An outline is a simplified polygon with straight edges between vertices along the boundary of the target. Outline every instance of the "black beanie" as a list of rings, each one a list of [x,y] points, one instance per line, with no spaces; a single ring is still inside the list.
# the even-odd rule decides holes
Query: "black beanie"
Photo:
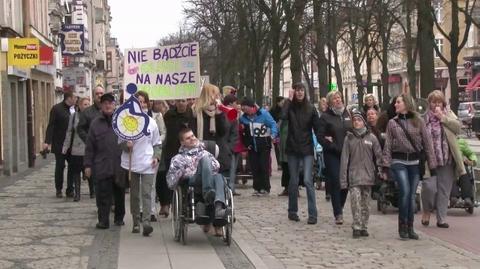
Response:
[[[252,98],[248,97],[244,97],[241,103],[242,107],[243,106],[255,107],[256,106],[255,102]]]

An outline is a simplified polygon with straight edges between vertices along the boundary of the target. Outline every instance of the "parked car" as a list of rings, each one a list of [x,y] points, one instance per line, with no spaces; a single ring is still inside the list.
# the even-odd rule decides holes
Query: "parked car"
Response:
[[[472,122],[472,119],[475,115],[476,114],[480,113],[480,102],[463,102],[459,104],[458,111],[458,117],[461,122],[465,125],[470,126]]]

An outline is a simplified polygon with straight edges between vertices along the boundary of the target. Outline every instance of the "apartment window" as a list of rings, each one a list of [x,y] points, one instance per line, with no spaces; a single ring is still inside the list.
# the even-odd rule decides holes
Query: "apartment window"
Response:
[[[442,19],[443,13],[443,11],[442,0],[436,0],[438,1],[434,1],[433,5],[436,21],[441,22],[442,22],[443,18]]]
[[[442,55],[443,53],[443,39],[439,38],[436,38],[435,41],[436,47],[437,45],[438,50]],[[434,50],[434,56],[435,58],[439,58],[440,57],[437,52],[437,50]]]

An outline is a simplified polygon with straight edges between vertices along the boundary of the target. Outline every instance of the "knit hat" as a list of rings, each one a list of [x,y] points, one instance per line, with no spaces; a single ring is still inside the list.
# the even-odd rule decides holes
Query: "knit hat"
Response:
[[[248,97],[244,97],[241,103],[242,107],[243,106],[255,107],[256,106],[255,102],[252,98]]]
[[[352,110],[351,115],[353,121],[353,118],[357,117],[361,118],[364,123],[365,126],[367,126],[367,123],[363,115],[360,111],[356,110],[354,111],[353,112]]]

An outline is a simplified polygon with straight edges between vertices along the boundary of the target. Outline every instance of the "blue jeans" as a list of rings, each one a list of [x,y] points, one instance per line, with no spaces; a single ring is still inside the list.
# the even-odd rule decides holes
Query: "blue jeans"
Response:
[[[215,190],[215,202],[219,201],[220,202],[225,203],[225,184],[223,176],[219,173],[213,174],[213,168],[211,159],[208,157],[203,157],[199,162],[195,175],[189,179],[189,185],[196,185],[201,179],[202,189],[203,194],[211,190]]]
[[[287,155],[288,160],[288,164],[290,175],[290,179],[288,187],[289,200],[288,209],[288,214],[297,214],[298,208],[298,198],[299,176],[299,170],[300,164],[303,160],[303,165],[304,183],[306,188],[308,205],[308,212],[309,218],[317,219],[317,212],[315,194],[315,190],[313,184],[312,170],[313,166],[313,155],[302,156],[292,155]]]
[[[398,185],[400,191],[399,198],[399,222],[405,224],[413,224],[414,220],[415,208],[416,205],[415,200],[417,187],[420,178],[418,165],[406,165],[395,163],[390,166],[390,168]]]

